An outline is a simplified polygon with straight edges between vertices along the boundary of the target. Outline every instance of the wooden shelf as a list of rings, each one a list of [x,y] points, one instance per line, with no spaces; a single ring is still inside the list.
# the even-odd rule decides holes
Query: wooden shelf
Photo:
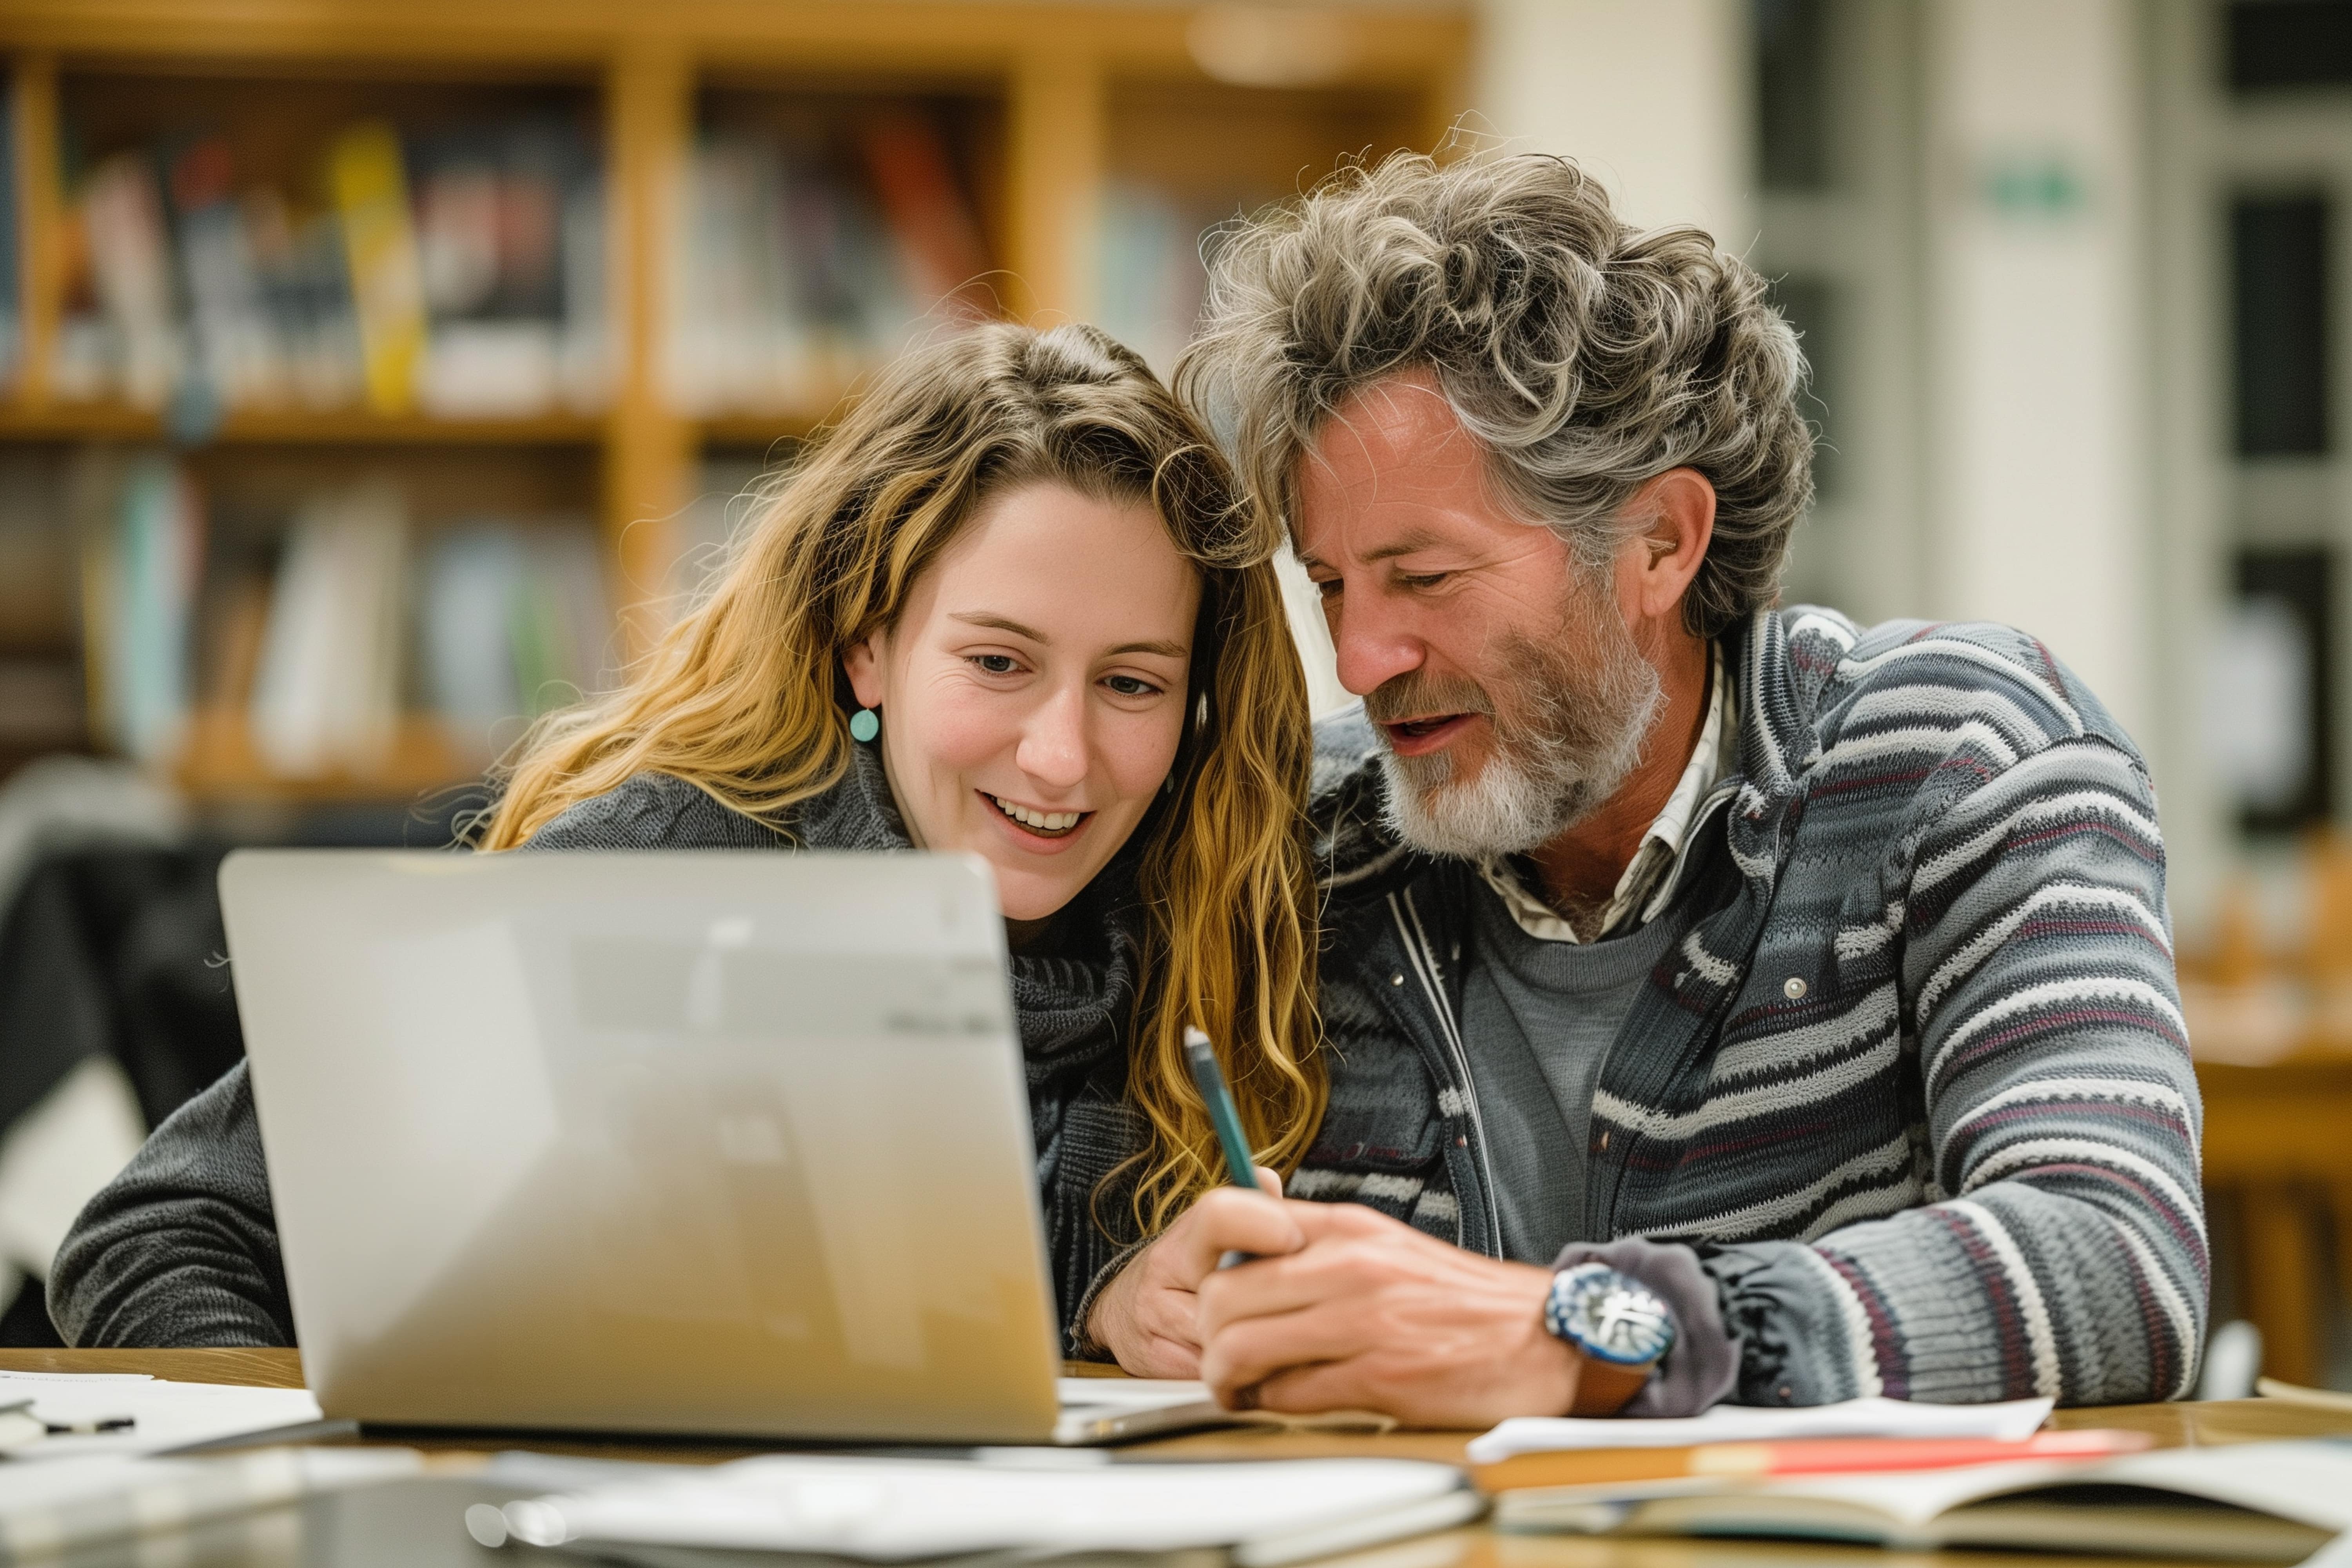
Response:
[[[609,412],[476,420],[287,408],[232,412],[189,464],[229,522],[285,514],[289,501],[380,461],[435,517],[593,508],[616,585],[667,582],[705,447],[766,451],[807,436],[841,405],[698,418],[674,402],[667,375],[681,168],[695,143],[698,113],[717,100],[950,98],[974,104],[971,193],[1008,315],[1046,322],[1095,315],[1099,199],[1109,180],[1185,176],[1187,205],[1231,205],[1286,193],[1342,154],[1437,145],[1459,111],[1474,25],[1467,7],[1405,5],[1330,10],[1329,65],[1318,79],[1264,89],[1216,81],[1193,53],[1206,0],[410,0],[391,8],[343,0],[8,0],[0,5],[0,68],[10,75],[22,287],[20,382],[0,388],[0,443],[168,442],[166,421],[156,411],[63,401],[52,374],[68,302],[75,226],[61,154],[80,115],[119,146],[178,122],[213,124],[247,164],[291,190],[320,139],[354,116],[465,121],[519,104],[571,116],[598,139],[605,184],[605,327],[612,377]],[[470,778],[473,770],[428,718],[409,719],[386,765],[371,775],[287,780],[263,767],[238,713],[197,717],[177,776],[199,798],[289,801],[399,798]],[[655,618],[624,611],[622,654],[641,651]]]
[[[194,713],[173,776],[190,796],[204,802],[259,801],[291,803],[369,800],[404,801],[429,791],[467,783],[480,773],[455,747],[439,721],[428,713],[404,716],[383,766],[371,772],[333,771],[299,778],[277,773],[260,756],[243,712],[214,710]]]
[[[520,418],[462,420],[422,415],[386,416],[355,408],[343,410],[261,409],[231,412],[205,443],[318,445],[590,445],[604,439],[606,422],[597,416],[553,414]],[[121,405],[51,404],[42,408],[0,403],[0,438],[162,440],[167,437],[162,415]]]
[[[12,0],[0,20],[0,43],[71,55],[138,58],[148,68],[237,59],[288,76],[318,65],[337,74],[394,78],[465,71],[497,76],[592,70],[621,53],[664,52],[724,72],[992,78],[1022,57],[1080,57],[1122,70],[1201,79],[1187,36],[1201,5],[1156,1],[1073,5],[1055,0],[677,0],[657,6],[633,0],[407,0],[399,7],[296,0]],[[1471,19],[1464,9],[1401,5],[1336,13],[1341,37],[1327,73],[1329,84],[1427,84],[1467,60]]]
[[[704,444],[739,447],[769,446],[778,441],[803,439],[835,414],[835,408],[770,415],[727,415],[709,417],[697,422],[696,431]]]

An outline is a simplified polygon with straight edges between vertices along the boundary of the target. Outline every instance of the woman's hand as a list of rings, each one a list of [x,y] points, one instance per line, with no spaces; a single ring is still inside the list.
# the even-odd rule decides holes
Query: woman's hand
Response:
[[[1234,1216],[1224,1212],[1237,1204],[1260,1212],[1249,1214],[1244,1228],[1275,1241],[1297,1232],[1275,1200],[1225,1186],[1204,1194],[1147,1247],[1135,1255],[1097,1297],[1085,1325],[1090,1338],[1111,1352],[1123,1371],[1139,1377],[1190,1379],[1199,1377],[1201,1348],[1197,1334],[1197,1291],[1201,1281],[1214,1271],[1225,1247],[1220,1237],[1232,1228]],[[1279,1195],[1281,1179],[1271,1170],[1257,1168],[1257,1177],[1266,1192]]]

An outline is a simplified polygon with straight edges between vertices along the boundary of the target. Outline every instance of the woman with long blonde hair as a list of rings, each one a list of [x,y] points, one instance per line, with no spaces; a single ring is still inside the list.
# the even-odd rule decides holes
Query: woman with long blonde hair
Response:
[[[1216,1045],[1258,1157],[1277,1172],[1293,1168],[1313,1137],[1326,1097],[1314,1018],[1314,898],[1302,818],[1311,744],[1304,686],[1270,559],[1279,541],[1242,500],[1207,434],[1136,356],[1095,330],[989,324],[902,356],[761,497],[711,587],[614,692],[543,721],[519,749],[478,846],[486,851],[685,847],[965,850],[992,863],[1005,915],[1055,1280],[1073,1352],[1101,1354],[1087,1311],[1132,1250],[1224,1177],[1214,1135],[1184,1062],[1182,1031],[1197,1024]],[[241,1066],[169,1123],[84,1215],[57,1263],[51,1299],[77,1343],[291,1343],[251,1097]],[[1140,1370],[1185,1370],[1188,1326],[1172,1319],[1122,1334],[1121,1356]],[[192,1235],[238,1237],[226,1259],[173,1246]]]

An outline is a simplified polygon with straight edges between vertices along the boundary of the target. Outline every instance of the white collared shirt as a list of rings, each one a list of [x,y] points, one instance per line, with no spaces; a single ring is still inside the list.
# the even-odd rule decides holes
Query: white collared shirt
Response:
[[[1726,678],[1720,646],[1712,644],[1707,715],[1685,771],[1623,872],[1592,938],[1580,938],[1568,921],[1526,888],[1508,857],[1490,857],[1479,862],[1479,870],[1523,931],[1540,940],[1569,942],[1600,939],[1628,922],[1645,923],[1664,910],[1678,884],[1698,826],[1731,792],[1726,783],[1736,762],[1737,703]]]

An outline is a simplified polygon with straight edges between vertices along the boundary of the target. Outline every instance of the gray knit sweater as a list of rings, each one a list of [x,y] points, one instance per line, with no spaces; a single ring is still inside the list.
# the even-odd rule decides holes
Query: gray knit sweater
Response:
[[[2154,792],[2133,744],[2087,689],[2035,639],[2004,626],[1895,623],[1864,631],[1831,611],[1763,611],[1723,638],[1727,668],[1739,683],[1734,795],[1706,821],[1671,909],[1674,941],[1603,1059],[1592,1108],[1581,1235],[1672,1294],[1702,1279],[1738,1359],[1722,1381],[1747,1403],[1814,1404],[1869,1394],[1957,1403],[2047,1394],[2073,1405],[2175,1398],[2191,1386],[2203,1335],[2209,1264],[2198,1161],[2200,1108],[2176,988]],[[1314,816],[1327,897],[1321,1008],[1334,1060],[1329,1112],[1290,1193],[1366,1203],[1474,1250],[1498,1248],[1484,1120],[1459,1016],[1468,914],[1485,889],[1468,863],[1415,855],[1388,833],[1374,738],[1359,715],[1319,731]]]
[[[129,1166],[89,1204],[58,1253],[49,1280],[49,1309],[60,1332],[73,1346],[178,1347],[295,1344],[261,1139],[246,1068],[242,1063],[160,1126]],[[1066,1313],[1134,1237],[1123,1227],[1132,1206],[1101,1185],[1140,1144],[1139,1119],[1125,1100],[1126,1058],[1121,1044],[1136,994],[1140,916],[1131,893],[1132,847],[1066,908],[1038,948],[1014,956],[1011,981],[1023,1045],[1055,1287]],[[794,839],[806,847],[878,851],[908,847],[877,759],[861,746],[849,778],[794,813],[792,840],[725,807],[698,788],[665,774],[646,774],[568,811],[531,838],[527,850],[635,848],[789,849]]]

